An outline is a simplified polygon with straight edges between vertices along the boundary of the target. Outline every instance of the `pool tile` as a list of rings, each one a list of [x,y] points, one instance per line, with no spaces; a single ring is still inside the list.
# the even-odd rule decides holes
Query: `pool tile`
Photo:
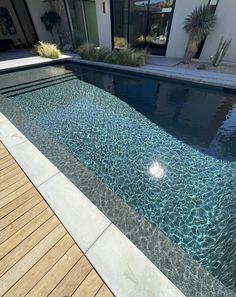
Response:
[[[89,248],[111,223],[107,217],[102,214],[87,197],[66,178],[63,174],[59,173],[40,186],[39,185],[39,190],[45,199],[52,208],[69,232],[83,251],[86,252]]]
[[[59,172],[57,168],[29,141],[26,141],[13,147],[9,149],[10,153],[11,153],[18,163],[27,174],[36,187],[38,186]]]
[[[141,296],[164,297],[184,297],[185,295],[166,278],[162,272],[157,269],[145,255],[112,224],[107,229],[87,252],[86,255],[91,262],[96,268],[104,279],[104,280],[117,297],[137,297]]]

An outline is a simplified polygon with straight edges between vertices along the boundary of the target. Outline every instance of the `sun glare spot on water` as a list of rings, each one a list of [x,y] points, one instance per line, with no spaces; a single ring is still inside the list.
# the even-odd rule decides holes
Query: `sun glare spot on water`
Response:
[[[165,173],[164,169],[160,163],[158,162],[154,162],[156,163],[153,163],[149,170],[149,173],[154,177],[158,179],[160,179],[164,177]]]

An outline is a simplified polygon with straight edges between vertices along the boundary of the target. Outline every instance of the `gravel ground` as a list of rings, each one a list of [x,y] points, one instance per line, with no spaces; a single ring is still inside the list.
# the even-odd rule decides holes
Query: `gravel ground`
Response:
[[[192,61],[192,63],[190,64],[184,64],[180,63],[175,66],[175,67],[191,69],[197,69],[198,66],[203,64],[206,65],[206,71],[217,72],[231,74],[236,74],[236,65],[229,65],[223,64],[219,66],[216,67],[212,66],[212,64],[208,62]]]

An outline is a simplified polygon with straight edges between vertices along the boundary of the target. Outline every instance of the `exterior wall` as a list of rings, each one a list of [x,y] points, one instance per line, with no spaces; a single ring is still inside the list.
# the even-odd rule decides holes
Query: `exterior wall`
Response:
[[[29,17],[22,0],[14,0],[14,4],[16,8],[20,20],[23,27],[28,41],[30,46],[34,44],[36,40],[36,38],[35,33],[33,29],[32,24]]]
[[[215,29],[207,38],[202,51],[200,58],[205,60],[209,60],[211,55],[212,57],[215,53],[222,35],[224,39],[232,39],[231,43],[227,53],[223,61],[225,62],[236,63],[236,45],[235,24],[236,0],[220,0],[216,10],[217,23]]]
[[[99,41],[99,45],[102,47],[110,48],[112,47],[111,34],[111,19],[110,6],[110,2],[109,0],[105,0],[106,6],[106,12],[104,15],[102,3],[105,1],[103,0],[96,0],[96,6],[98,29]]]
[[[15,45],[16,44],[18,43],[18,39],[22,40],[20,41],[26,43],[26,41],[24,35],[22,31],[19,23],[13,8],[9,0],[0,0],[0,6],[1,6],[8,9],[10,15],[12,19],[14,25],[16,29],[16,34],[5,34],[7,35],[1,34],[1,30],[0,33],[0,39],[12,39]]]
[[[166,56],[171,57],[178,57],[183,58],[188,39],[188,35],[185,31],[183,27],[184,27],[184,21],[186,17],[190,14],[195,7],[200,5],[203,4],[207,4],[209,0],[176,0],[175,8],[169,38],[166,54]],[[232,2],[236,0],[228,0]]]
[[[40,17],[47,11],[50,10],[51,7],[49,3],[37,0],[26,0],[27,5],[31,15],[39,40],[44,41],[50,42],[54,42],[52,37],[50,33],[45,28],[45,27],[41,21]]]
[[[61,19],[61,21],[58,27],[58,33],[60,37],[60,42],[62,47],[63,46],[67,44],[71,44],[72,43],[72,39],[70,30],[69,26],[69,22],[66,11],[66,8],[64,4],[64,1],[60,0],[53,0],[51,4],[53,9],[60,15]]]

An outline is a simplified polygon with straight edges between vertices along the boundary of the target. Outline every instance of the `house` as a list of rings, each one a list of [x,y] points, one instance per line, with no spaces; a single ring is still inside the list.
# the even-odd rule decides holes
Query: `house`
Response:
[[[210,4],[212,12],[216,14],[217,20],[215,30],[201,44],[195,57],[204,60],[208,60],[214,55],[222,35],[225,39],[232,40],[230,47],[225,57],[225,62],[236,63],[236,36],[234,32],[236,4],[235,0],[227,0],[227,5],[225,5],[226,0],[0,0],[0,50],[4,50],[10,48],[19,48],[30,47],[35,41],[40,40],[59,43],[62,46],[73,43],[78,45],[84,42],[91,42],[99,46],[110,48],[114,47],[121,48],[130,45],[137,48],[148,48],[152,54],[170,57],[183,57],[188,37],[183,28],[186,16],[197,6],[201,4]],[[62,20],[52,34],[47,30],[41,20],[41,16],[51,9],[56,10]]]

